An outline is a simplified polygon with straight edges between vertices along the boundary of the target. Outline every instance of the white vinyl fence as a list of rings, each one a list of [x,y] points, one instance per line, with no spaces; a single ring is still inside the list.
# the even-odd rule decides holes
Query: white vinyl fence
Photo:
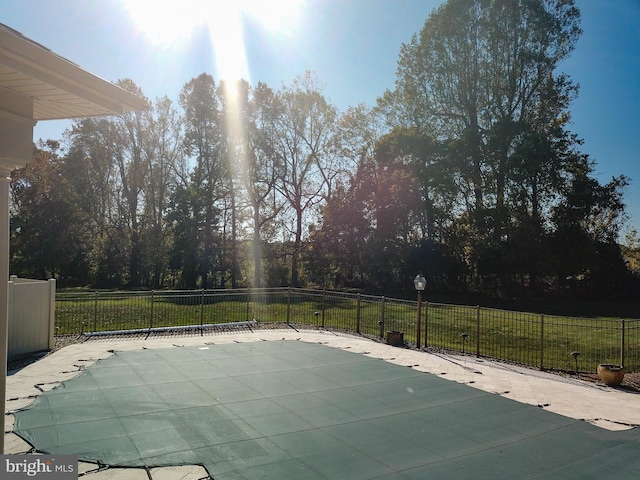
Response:
[[[8,291],[8,316],[9,320],[8,331],[8,358],[10,359],[18,355],[52,349],[54,345],[54,329],[56,281],[53,279],[46,281],[19,278],[11,275]]]

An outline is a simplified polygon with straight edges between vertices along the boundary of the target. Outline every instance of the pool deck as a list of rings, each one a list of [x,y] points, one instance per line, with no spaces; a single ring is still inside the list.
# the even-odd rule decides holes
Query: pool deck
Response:
[[[316,343],[365,355],[431,374],[516,401],[536,406],[557,414],[588,422],[598,427],[610,430],[624,430],[640,427],[640,393],[619,389],[517,366],[495,362],[473,356],[432,353],[387,345],[359,336],[320,330],[297,330],[289,329],[263,329],[193,334],[128,338],[114,337],[95,337],[84,342],[65,347],[19,370],[9,373],[7,380],[5,431],[5,454],[32,454],[32,447],[13,432],[14,411],[27,407],[41,392],[54,388],[62,382],[76,376],[80,370],[100,359],[110,356],[112,351],[122,351],[231,343],[288,340]],[[79,471],[88,480],[116,479],[121,480],[169,480],[178,478],[188,480],[208,478],[206,470],[200,466],[169,467],[148,469],[126,468],[98,469],[95,464],[80,462]]]

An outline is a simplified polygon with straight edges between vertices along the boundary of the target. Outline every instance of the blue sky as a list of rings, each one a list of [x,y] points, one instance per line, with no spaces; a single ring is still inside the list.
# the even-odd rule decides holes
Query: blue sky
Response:
[[[254,84],[261,80],[276,88],[308,70],[314,71],[325,88],[324,92],[341,111],[361,101],[372,106],[385,89],[393,87],[399,48],[421,29],[430,12],[443,2],[436,0],[299,0],[298,9],[284,10],[289,13],[277,28],[262,25],[255,17],[249,17],[244,35],[246,58],[245,76]],[[123,0],[0,0],[0,21],[87,70],[109,81],[127,77],[135,81],[150,99],[166,95],[176,102],[183,84],[205,71],[220,79],[211,42],[203,29],[187,32],[176,27],[187,0],[176,1],[163,30],[166,34],[183,33],[180,38],[170,43],[152,41],[134,21]],[[597,162],[597,173],[602,183],[622,173],[633,179],[625,197],[630,217],[629,225],[640,229],[640,29],[640,0],[575,0],[582,13],[583,34],[572,57],[560,67],[580,85],[580,95],[571,108],[573,123],[570,129],[585,141],[582,150]],[[35,129],[34,138],[59,138],[69,122],[39,122]],[[156,13],[160,0],[149,1]]]

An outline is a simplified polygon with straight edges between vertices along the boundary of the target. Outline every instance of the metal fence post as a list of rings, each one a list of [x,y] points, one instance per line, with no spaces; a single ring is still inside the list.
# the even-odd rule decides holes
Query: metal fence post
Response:
[[[379,332],[380,338],[384,338],[385,309],[385,298],[386,297],[382,296],[381,301],[381,315],[379,323]]]
[[[541,314],[540,317],[540,370],[544,370],[544,314]]]
[[[97,326],[98,306],[98,292],[96,289],[94,299],[94,312],[93,331],[96,332],[97,330]]]
[[[48,279],[49,291],[49,305],[48,309],[49,313],[49,330],[48,349],[51,350],[55,347],[55,305],[56,283],[55,279]]]
[[[417,293],[418,297],[417,304],[417,311],[416,334],[416,347],[420,350],[421,342],[421,325],[422,315],[421,311],[422,307],[422,291],[419,290]]]
[[[476,313],[476,355],[478,359],[480,356],[480,330],[481,332],[480,324],[481,312],[481,308],[478,304],[477,306]]]
[[[428,344],[429,318],[428,311],[429,313],[429,301],[425,301],[425,316],[424,337],[424,344],[425,348],[428,348]]]
[[[291,309],[290,301],[291,297],[290,293],[291,291],[291,287],[288,287],[287,290],[287,308],[286,321],[289,326],[290,322],[290,307]]]
[[[360,319],[361,321],[360,314],[361,316],[360,307],[360,295],[358,292],[357,297],[357,303],[356,322],[356,333],[360,334]]]
[[[204,289],[201,289],[200,308],[200,326],[201,336],[203,336],[203,332],[204,314]]]
[[[621,319],[621,343],[620,362],[620,366],[624,368],[625,354],[625,319]]]
[[[151,329],[153,328],[154,312],[154,292],[155,291],[151,290],[150,307],[150,323],[149,328]]]
[[[326,291],[327,290],[323,289],[322,296],[322,327],[324,330],[325,326],[325,297]]]
[[[250,299],[251,297],[250,292],[250,288],[247,288],[247,292],[246,311],[246,316],[245,321],[249,321],[250,305]]]

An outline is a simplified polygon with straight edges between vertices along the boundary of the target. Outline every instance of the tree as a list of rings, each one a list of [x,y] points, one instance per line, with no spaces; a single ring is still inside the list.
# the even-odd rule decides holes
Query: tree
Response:
[[[126,113],[117,117],[83,119],[77,122],[69,134],[70,148],[68,163],[78,167],[77,188],[89,197],[86,207],[95,215],[96,238],[92,245],[92,264],[98,285],[127,285],[134,288],[141,286],[141,271],[143,251],[144,220],[141,216],[144,204],[145,178],[148,171],[149,161],[146,155],[145,146],[149,140],[151,117],[148,111]],[[143,98],[141,90],[130,79],[118,81],[118,85]]]
[[[223,155],[224,189],[224,209],[222,241],[227,245],[223,250],[228,253],[225,262],[228,266],[232,288],[237,288],[240,280],[240,233],[246,197],[243,187],[248,183],[242,179],[247,171],[246,166],[252,159],[251,155],[250,134],[251,125],[250,86],[245,80],[240,80],[232,84],[222,81],[217,89],[221,104],[221,118],[222,122],[224,151]],[[229,228],[230,234],[226,234]]]
[[[373,258],[371,252],[373,225],[367,210],[370,194],[368,180],[368,168],[374,161],[374,151],[380,135],[380,128],[377,115],[363,104],[353,107],[349,107],[339,118],[337,125],[338,147],[331,176],[326,175],[325,180],[331,185],[326,191],[326,198],[321,210],[321,225],[311,225],[309,247],[306,252],[306,264],[316,284],[339,286],[362,286],[366,281]]]
[[[322,209],[322,225],[313,231],[313,263],[317,276],[325,280],[333,274],[335,284],[354,286],[374,285],[379,286],[396,284],[411,250],[419,244],[429,224],[433,224],[433,202],[429,202],[429,192],[424,189],[429,183],[422,183],[426,168],[434,156],[434,147],[430,139],[415,135],[402,128],[379,138],[370,131],[362,136],[366,129],[354,129],[354,111],[343,118],[353,135],[342,137],[343,144],[347,148],[354,143],[347,141],[359,130],[361,138],[375,139],[368,149],[364,141],[356,151],[361,155],[354,172],[344,172],[350,181],[338,184]]]
[[[262,244],[265,226],[271,223],[282,210],[283,206],[276,196],[276,185],[277,179],[282,178],[282,166],[273,148],[278,134],[274,129],[278,113],[277,100],[273,90],[263,83],[258,83],[251,96],[248,100],[248,115],[246,127],[246,148],[244,160],[241,167],[242,171],[241,176],[251,212],[252,245],[251,254],[253,261],[253,287],[261,287],[265,284],[262,265]]]
[[[168,263],[169,236],[170,232],[167,217],[171,195],[176,189],[178,167],[182,164],[182,143],[183,133],[181,119],[169,99],[165,97],[155,100],[153,110],[149,111],[149,131],[143,146],[144,155],[147,160],[147,171],[143,196],[144,204],[143,209],[144,229],[142,242],[144,246],[143,262],[145,274],[144,283],[155,288],[162,286]]]
[[[395,90],[386,92],[377,102],[390,127],[433,139],[434,153],[424,166],[422,181],[426,209],[437,223],[427,225],[426,234],[433,236],[436,231],[458,257],[465,260],[476,277],[501,275],[517,277],[535,287],[538,277],[548,272],[549,257],[543,253],[554,224],[552,218],[569,195],[568,182],[581,167],[580,140],[567,130],[570,120],[569,105],[577,93],[577,87],[567,75],[557,73],[560,63],[570,55],[580,34],[580,13],[572,0],[450,0],[435,11],[427,20],[421,32],[401,48]],[[615,195],[585,172],[591,192],[595,195],[602,188]],[[616,231],[612,224],[604,228],[610,233]]]
[[[60,144],[56,141],[50,140],[42,143],[35,149],[33,162],[21,169],[12,172],[11,194],[12,206],[11,231],[11,262],[12,272],[20,276],[32,276],[38,278],[57,278],[60,284],[88,284],[88,266],[85,254],[90,238],[88,234],[87,219],[80,207],[81,202],[70,183],[74,180],[65,174],[64,158],[60,156]]]
[[[220,271],[224,256],[221,250],[220,234],[218,228],[220,224],[221,208],[220,201],[223,197],[224,170],[223,165],[223,131],[221,127],[221,107],[216,85],[212,76],[207,74],[202,74],[186,83],[181,92],[179,101],[184,111],[185,136],[184,143],[186,155],[194,160],[195,164],[187,184],[182,184],[174,200],[174,212],[181,211],[183,216],[174,227],[178,237],[195,236],[186,243],[176,241],[175,246],[195,249],[197,259],[184,264],[183,268],[198,268],[201,281],[201,288],[209,288],[215,270]],[[195,288],[196,272],[185,272],[188,288]],[[174,257],[190,258],[193,253],[184,251],[174,252]],[[177,205],[177,201],[188,202]],[[223,283],[224,274],[220,276]]]
[[[64,162],[77,194],[85,199],[80,206],[90,219],[89,227],[93,233],[89,256],[94,282],[100,286],[160,286],[167,268],[168,228],[166,217],[170,194],[175,188],[175,175],[180,161],[182,140],[180,119],[168,98],[158,99],[144,111],[129,113],[117,117],[84,119],[75,123],[69,134],[70,150]],[[122,80],[120,85],[142,97],[140,89],[130,80]]]
[[[99,287],[117,287],[123,285],[126,281],[128,243],[126,233],[122,229],[119,207],[117,173],[110,150],[109,132],[111,131],[111,118],[87,118],[75,122],[67,137],[70,145],[65,160],[65,169],[77,198],[83,199],[78,206],[83,212],[85,217],[85,226],[88,230],[90,239],[85,255],[89,266],[90,283]]]
[[[367,215],[368,190],[362,185],[360,176],[356,173],[347,191],[341,186],[335,189],[332,195],[322,209],[322,223],[320,228],[311,228],[310,249],[307,253],[307,263],[316,283],[338,287],[361,287],[367,283],[371,272],[370,267],[376,263],[372,253],[372,246],[374,229],[370,219]]]
[[[624,258],[629,270],[636,278],[640,277],[640,238],[636,229],[632,228],[625,233],[625,239],[622,247],[622,251]]]
[[[624,176],[614,177],[607,184],[602,185],[590,175],[594,169],[587,156],[582,156],[571,178],[567,183],[564,199],[554,208],[552,218],[555,228],[550,249],[560,289],[574,288],[581,295],[596,296],[618,294],[624,291],[622,286],[628,278],[629,272],[625,264],[618,239],[625,216],[624,211],[623,194],[629,180]]]
[[[278,96],[280,110],[274,125],[274,130],[277,134],[274,152],[282,166],[282,176],[278,185],[279,192],[286,200],[293,214],[293,244],[291,258],[291,285],[296,286],[300,285],[300,257],[302,248],[304,216],[323,199],[322,191],[327,187],[327,172],[328,160],[334,153],[336,110],[323,96],[315,78],[311,73],[307,72],[305,76],[297,78],[290,87],[284,87]]]
[[[543,99],[564,97],[566,93],[558,90],[572,88],[567,79],[553,78],[557,65],[571,53],[580,34],[578,10],[571,0],[532,1],[528,0],[452,0],[440,7],[428,18],[421,33],[401,48],[395,92],[386,92],[379,102],[383,112],[398,109],[404,113],[389,115],[389,121],[402,119],[422,133],[452,144],[451,159],[457,166],[461,191],[466,192],[464,203],[477,234],[492,235],[494,240],[499,240],[509,220],[507,201],[509,183],[512,177],[512,156],[524,133],[529,130]]]
[[[144,226],[140,219],[140,215],[144,204],[143,195],[145,187],[145,177],[149,167],[149,160],[145,155],[144,146],[147,141],[150,129],[148,112],[137,111],[124,114],[114,118],[105,137],[109,151],[117,172],[118,187],[118,211],[129,241],[128,262],[128,286],[133,287],[139,287],[141,283],[142,233]],[[143,98],[141,89],[130,80],[125,79],[118,82],[119,86]]]
[[[394,199],[381,196],[376,200],[377,208],[396,218],[395,227],[401,231],[402,242],[396,242],[401,252],[402,263],[410,270],[422,269],[432,285],[455,281],[459,273],[458,262],[448,256],[457,254],[458,259],[464,258],[464,248],[460,248],[461,232],[455,229],[460,220],[459,216],[463,210],[459,208],[460,192],[455,171],[450,160],[448,145],[438,142],[434,138],[419,132],[414,128],[398,127],[381,138],[377,145],[376,156],[378,167],[388,178],[378,173],[378,178],[391,183],[396,191],[403,191],[402,196],[396,194]],[[397,272],[399,276],[411,275],[410,271],[401,271]],[[441,270],[445,265],[455,267],[449,272]]]

